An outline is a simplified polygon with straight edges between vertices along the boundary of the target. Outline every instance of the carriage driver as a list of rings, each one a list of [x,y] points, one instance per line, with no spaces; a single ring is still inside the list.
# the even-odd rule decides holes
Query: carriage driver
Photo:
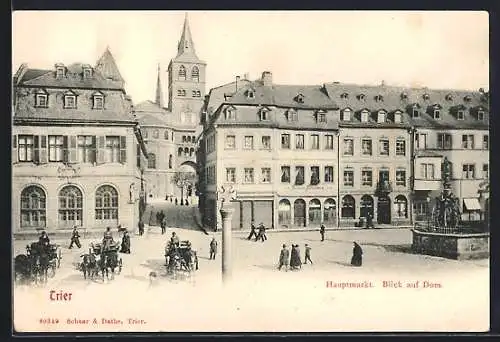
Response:
[[[179,247],[180,241],[179,243],[179,239],[175,232],[172,232],[172,235],[170,239],[171,245],[172,243],[175,247]]]
[[[110,245],[114,242],[110,227],[107,227],[103,237],[102,248],[103,246],[103,251],[105,251],[109,250]]]
[[[42,231],[41,236],[39,238],[39,244],[43,246],[48,246],[50,244],[50,240],[45,231]]]

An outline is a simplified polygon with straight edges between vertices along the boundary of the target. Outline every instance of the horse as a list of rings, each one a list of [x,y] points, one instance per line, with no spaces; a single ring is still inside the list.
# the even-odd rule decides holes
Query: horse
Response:
[[[40,251],[40,252],[33,256],[34,260],[34,275],[35,283],[38,283],[39,279],[42,283],[42,284],[46,284],[48,280],[48,272],[50,265],[50,260],[49,256],[46,252],[42,251]]]
[[[184,250],[181,254],[182,257],[185,263],[183,263],[187,271],[198,270],[199,268],[197,253],[196,251],[189,248],[189,249]]]
[[[24,254],[20,254],[15,257],[14,262],[14,279],[16,283],[31,283],[33,274],[33,266],[32,261],[29,256]]]
[[[115,253],[102,253],[98,263],[98,266],[102,273],[102,278],[104,282],[104,277],[106,274],[106,278],[109,279],[109,270],[111,270],[111,279],[114,279],[115,271],[116,268],[118,268],[118,275],[121,271],[121,259],[119,259],[117,254]]]
[[[99,269],[98,271],[97,263],[95,257],[95,256],[90,257],[92,256],[89,254],[84,254],[83,256],[82,254],[83,259],[80,265],[80,269],[82,270],[84,277],[84,279],[87,279],[87,274],[91,279],[98,274]]]

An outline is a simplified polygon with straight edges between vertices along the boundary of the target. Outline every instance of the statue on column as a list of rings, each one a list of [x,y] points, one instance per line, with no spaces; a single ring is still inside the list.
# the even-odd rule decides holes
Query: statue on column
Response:
[[[446,158],[448,157],[444,157],[443,163],[442,166],[442,174],[443,186],[446,188],[448,188],[451,182],[451,169],[452,165],[450,161]]]
[[[220,199],[221,205],[221,209],[229,208],[230,202],[234,200],[236,200],[237,194],[236,196],[236,191],[233,186],[227,187],[222,186],[220,191],[217,192],[217,197],[219,201]]]

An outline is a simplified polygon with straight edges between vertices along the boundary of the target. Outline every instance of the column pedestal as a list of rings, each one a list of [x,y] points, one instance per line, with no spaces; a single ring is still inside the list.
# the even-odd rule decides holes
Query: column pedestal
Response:
[[[220,213],[222,217],[222,277],[224,284],[231,278],[232,272],[231,239],[232,241],[231,232],[231,224],[232,216],[234,212],[234,208],[224,208],[224,207],[220,209]]]

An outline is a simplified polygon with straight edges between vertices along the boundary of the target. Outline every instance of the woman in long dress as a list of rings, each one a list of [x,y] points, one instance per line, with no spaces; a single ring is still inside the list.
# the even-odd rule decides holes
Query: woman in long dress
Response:
[[[351,260],[351,265],[354,266],[362,266],[362,256],[363,252],[361,246],[355,242],[353,242],[354,247],[353,248],[353,254]]]

